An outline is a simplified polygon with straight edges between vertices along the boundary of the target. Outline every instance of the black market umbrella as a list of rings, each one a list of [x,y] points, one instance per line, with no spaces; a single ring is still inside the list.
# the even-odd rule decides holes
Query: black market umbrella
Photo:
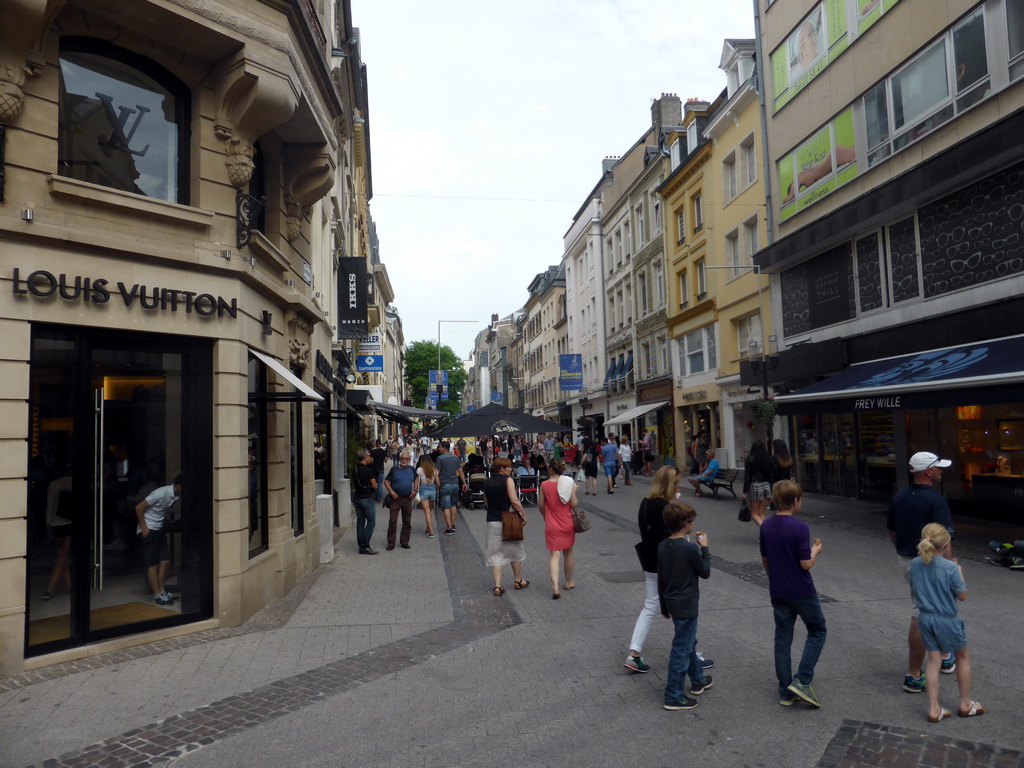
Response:
[[[436,437],[471,437],[487,435],[504,435],[520,433],[534,433],[564,431],[564,428],[557,424],[521,411],[510,410],[492,403],[477,410],[456,419],[431,436]]]

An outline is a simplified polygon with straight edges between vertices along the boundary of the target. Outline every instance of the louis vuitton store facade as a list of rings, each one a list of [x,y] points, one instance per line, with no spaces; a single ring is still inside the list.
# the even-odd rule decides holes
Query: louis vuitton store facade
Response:
[[[0,443],[0,676],[121,646],[218,626],[238,626],[319,564],[320,542],[314,495],[332,480],[313,464],[327,442],[313,406],[330,415],[344,408],[313,362],[315,351],[331,359],[332,337],[324,301],[312,289],[324,230],[317,204],[334,185],[340,100],[305,4],[254,5],[265,35],[247,40],[253,19],[216,2],[185,16],[172,6],[141,2],[127,15],[114,4],[27,4],[19,21],[0,28],[0,86],[7,97],[0,104]],[[179,483],[180,493],[163,513],[164,549],[147,553],[138,512],[150,493]],[[163,599],[156,600],[151,559],[158,561]],[[129,25],[146,17],[145,34]]]

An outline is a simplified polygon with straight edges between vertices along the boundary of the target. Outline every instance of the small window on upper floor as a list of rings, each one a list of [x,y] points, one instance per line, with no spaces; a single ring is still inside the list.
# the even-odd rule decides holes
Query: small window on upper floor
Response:
[[[62,41],[60,57],[60,89],[58,111],[58,173],[63,176],[149,197],[184,204],[188,204],[189,91],[185,86],[166,70],[147,58],[102,42],[76,38]]]
[[[1010,81],[1024,75],[1024,0],[1006,0],[1006,25],[1008,40],[1008,50],[1010,69]]]
[[[753,134],[741,144],[740,150],[743,163],[743,167],[746,184],[751,184],[757,180],[757,164]]]
[[[737,196],[737,180],[736,157],[733,152],[722,162],[722,178],[724,198],[723,202],[727,203]]]

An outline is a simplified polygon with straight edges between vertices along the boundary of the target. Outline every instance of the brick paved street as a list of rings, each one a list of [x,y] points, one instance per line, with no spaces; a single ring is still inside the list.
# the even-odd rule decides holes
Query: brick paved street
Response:
[[[984,542],[1000,534],[983,524],[961,525],[958,546],[971,594],[963,609],[974,662],[974,694],[990,710],[983,718],[926,723],[924,697],[901,692],[908,604],[877,505],[807,499],[803,515],[826,548],[813,573],[823,599],[830,635],[814,681],[823,709],[777,706],[772,662],[771,615],[752,524],[737,523],[733,500],[697,499],[698,527],[710,535],[713,574],[702,586],[700,648],[716,660],[714,685],[694,711],[669,713],[660,708],[670,624],[657,622],[644,652],[654,672],[632,675],[621,664],[644,590],[633,550],[636,508],[648,485],[642,480],[612,496],[583,497],[594,518],[593,530],[577,538],[577,589],[550,600],[540,513],[528,507],[526,574],[531,588],[493,598],[482,559],[483,511],[466,511],[457,536],[427,540],[418,523],[412,549],[359,558],[346,531],[335,563],[323,568],[244,627],[207,632],[48,668],[0,681],[0,765],[339,766],[668,766],[696,760],[707,766],[1024,766],[1019,701],[1024,690],[1020,574],[984,564]],[[955,706],[955,679],[944,676],[941,695],[946,706]]]

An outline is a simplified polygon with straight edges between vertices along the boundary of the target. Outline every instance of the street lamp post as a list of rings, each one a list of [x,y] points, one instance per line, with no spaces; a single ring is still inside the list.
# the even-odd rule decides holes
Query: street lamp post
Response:
[[[769,397],[768,376],[766,358],[766,340],[764,324],[763,299],[763,287],[761,279],[761,269],[759,265],[753,264],[742,264],[733,266],[728,265],[718,266],[709,266],[705,265],[705,269],[751,269],[756,272],[758,283],[759,315],[761,359],[760,363],[762,383],[762,396],[766,401]],[[754,348],[758,343],[750,341],[750,347]]]
[[[439,389],[438,394],[438,407],[440,407],[440,387],[442,387],[441,374],[441,323],[473,323],[475,324],[479,321],[459,320],[438,320],[437,343],[438,358],[437,371],[438,380],[436,384]]]
[[[588,397],[584,392],[579,398],[578,402],[581,407],[581,414],[582,418],[586,419],[586,410],[590,407],[590,402]],[[588,431],[588,435],[592,441],[593,438],[592,422],[587,423]]]

